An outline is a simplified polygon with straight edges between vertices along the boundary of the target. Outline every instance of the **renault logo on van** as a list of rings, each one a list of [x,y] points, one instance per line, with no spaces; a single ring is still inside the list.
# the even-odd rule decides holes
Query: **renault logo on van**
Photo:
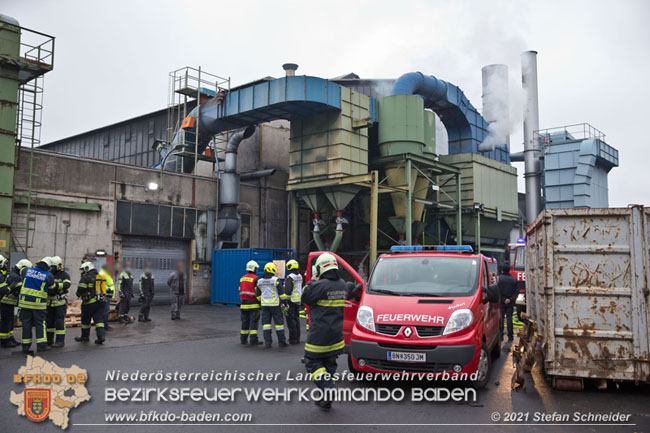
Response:
[[[408,338],[412,335],[412,329],[410,327],[406,327],[404,331],[404,335]]]

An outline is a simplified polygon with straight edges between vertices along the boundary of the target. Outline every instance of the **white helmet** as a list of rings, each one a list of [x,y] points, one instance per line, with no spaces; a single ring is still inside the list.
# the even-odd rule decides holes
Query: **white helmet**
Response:
[[[318,277],[319,276],[328,271],[334,269],[338,270],[338,264],[335,257],[329,253],[322,253],[317,259],[315,265]]]
[[[47,256],[49,257],[45,257],[39,261],[45,263],[48,267],[48,269],[52,267],[53,266],[53,262],[51,257]]]
[[[8,261],[4,256],[0,254],[0,269],[2,269],[6,267],[8,263]]]
[[[63,270],[63,266],[62,259],[58,256],[54,256],[50,258],[52,259],[53,267],[58,270]]]
[[[81,264],[80,269],[83,272],[81,273],[86,273],[94,269],[96,269],[95,268],[94,264],[90,261],[88,261]]]
[[[246,271],[256,273],[259,269],[259,265],[256,261],[252,260],[246,263]]]
[[[27,259],[22,259],[16,263],[16,267],[20,272],[22,269],[34,267],[33,266],[32,262]]]

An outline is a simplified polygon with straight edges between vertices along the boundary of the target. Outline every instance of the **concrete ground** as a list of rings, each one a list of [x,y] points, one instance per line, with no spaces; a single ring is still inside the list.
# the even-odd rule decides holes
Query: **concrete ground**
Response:
[[[322,412],[310,402],[249,402],[242,395],[234,402],[218,403],[196,402],[106,402],[103,395],[106,387],[218,387],[313,387],[309,382],[288,383],[285,375],[305,372],[300,360],[303,351],[302,345],[279,349],[276,344],[271,350],[239,345],[239,312],[238,308],[197,305],[184,307],[182,321],[170,321],[168,308],[159,305],[153,309],[151,324],[114,325],[104,346],[77,343],[72,338],[80,333],[80,328],[69,329],[65,348],[44,352],[43,357],[65,367],[75,364],[88,370],[89,381],[86,385],[93,399],[70,411],[70,432],[203,432],[207,431],[322,432],[338,431],[359,432],[501,431],[550,432],[572,431],[650,431],[649,387],[624,386],[619,389],[604,391],[562,392],[551,390],[539,372],[527,375],[528,389],[524,392],[510,392],[510,380],[513,370],[510,356],[505,352],[495,363],[488,389],[478,392],[477,402],[413,402],[408,398],[403,402],[337,403],[330,412]],[[231,371],[280,373],[281,380],[269,382],[202,382],[180,383],[169,382],[151,383],[110,382],[105,378],[108,369],[119,369],[125,372],[182,371],[189,372]],[[37,425],[16,413],[16,407],[9,402],[10,391],[22,392],[23,386],[13,384],[13,376],[26,360],[16,349],[1,349],[0,357],[0,432],[55,432],[61,430],[49,421]],[[138,413],[152,410],[173,412],[252,413],[251,423],[217,425],[126,425],[106,424],[105,413]],[[631,415],[629,422],[636,425],[581,426],[571,425],[543,425],[533,420],[535,413],[604,413],[620,412]],[[339,387],[402,387],[409,395],[413,387],[425,387],[427,383],[364,383],[341,381]],[[511,425],[502,425],[507,412],[529,413],[529,420]],[[347,368],[345,357],[339,357],[339,372]],[[447,424],[443,426],[433,426],[429,424]]]

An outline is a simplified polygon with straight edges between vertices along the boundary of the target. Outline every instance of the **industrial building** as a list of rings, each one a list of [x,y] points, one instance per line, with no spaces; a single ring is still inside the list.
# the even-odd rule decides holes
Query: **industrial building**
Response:
[[[11,134],[4,138],[15,157],[15,185],[5,199],[15,206],[0,224],[13,234],[4,242],[13,262],[25,256],[61,255],[76,279],[78,261],[88,254],[98,263],[132,261],[136,273],[150,262],[161,287],[176,260],[184,260],[192,265],[189,300],[199,302],[210,299],[213,248],[292,248],[300,259],[313,250],[336,251],[367,274],[379,252],[395,244],[472,244],[478,251],[503,259],[508,243],[518,236],[526,220],[536,216],[541,207],[590,207],[607,205],[607,172],[618,164],[618,151],[606,144],[602,135],[580,137],[558,131],[539,131],[537,116],[536,52],[524,54],[523,82],[527,92],[524,154],[511,154],[508,126],[508,68],[501,64],[483,67],[483,109],[479,112],[456,84],[414,71],[395,79],[364,79],[352,73],[331,79],[296,75],[298,64],[284,63],[285,77],[267,77],[231,89],[230,80],[189,66],[170,73],[168,108],[43,145],[35,138],[25,139],[25,118],[18,122],[20,153]],[[519,210],[515,161],[526,160],[526,215]],[[445,155],[437,149],[437,129],[444,128],[448,137]],[[15,83],[17,95],[28,94],[20,78]],[[2,31],[18,26],[4,21]]]

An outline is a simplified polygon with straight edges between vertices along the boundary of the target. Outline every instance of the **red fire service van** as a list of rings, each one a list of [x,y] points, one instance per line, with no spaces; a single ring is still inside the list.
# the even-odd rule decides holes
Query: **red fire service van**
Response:
[[[344,331],[346,344],[349,348],[349,364],[351,369],[367,372],[430,373],[478,373],[473,385],[483,388],[489,380],[492,358],[500,356],[500,319],[498,290],[492,283],[495,277],[491,271],[493,259],[473,252],[470,246],[394,246],[389,253],[379,257],[357,300],[346,301]],[[337,257],[344,279],[363,282],[360,276],[348,263]],[[312,263],[320,252],[309,255],[308,279]]]

